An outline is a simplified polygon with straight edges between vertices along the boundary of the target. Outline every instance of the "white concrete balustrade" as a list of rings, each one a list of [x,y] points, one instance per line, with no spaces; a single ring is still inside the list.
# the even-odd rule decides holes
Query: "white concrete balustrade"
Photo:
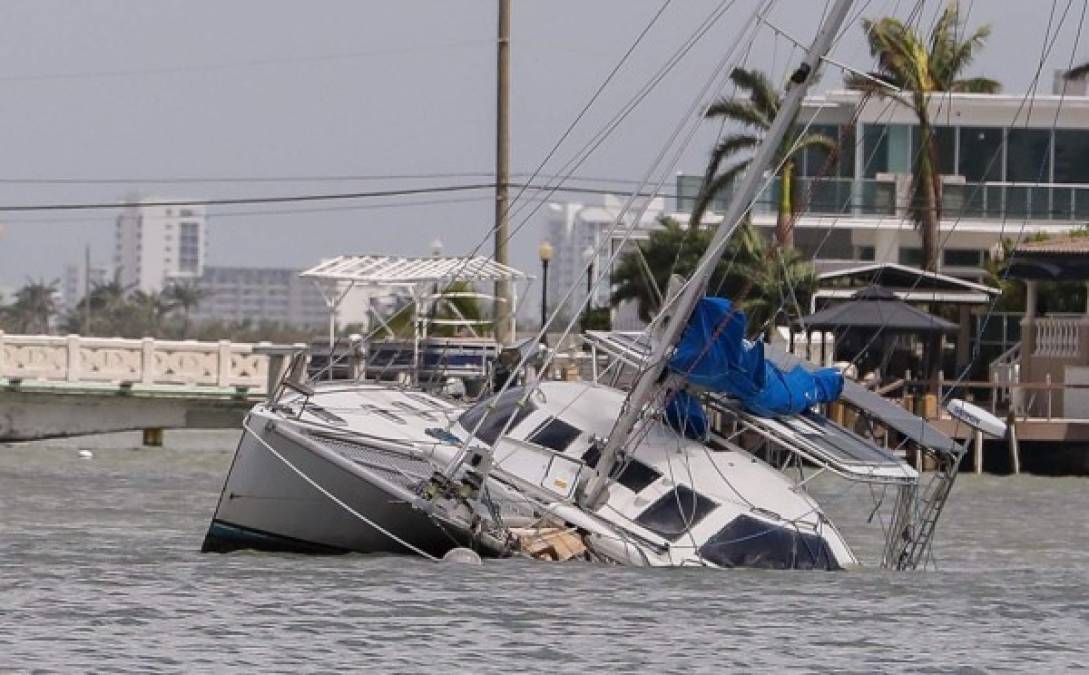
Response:
[[[229,341],[210,342],[86,337],[79,336],[11,335],[0,332],[0,378],[75,384],[86,383],[129,384],[147,386],[173,386],[191,388],[246,388],[256,394],[265,391],[269,365],[269,355],[254,352],[269,343],[233,343]]]
[[[1080,320],[1063,318],[1035,318],[1033,322],[1036,330],[1034,355],[1052,357],[1073,357],[1079,355],[1080,335]]]

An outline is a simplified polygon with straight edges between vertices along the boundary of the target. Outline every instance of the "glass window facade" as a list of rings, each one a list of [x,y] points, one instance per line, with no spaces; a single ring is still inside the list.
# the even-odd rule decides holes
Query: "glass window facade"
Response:
[[[958,174],[964,176],[968,182],[1001,181],[1003,164],[1002,151],[1003,129],[995,127],[962,127],[959,136],[959,147]]]
[[[1056,130],[1054,145],[1054,183],[1089,183],[1089,130]]]

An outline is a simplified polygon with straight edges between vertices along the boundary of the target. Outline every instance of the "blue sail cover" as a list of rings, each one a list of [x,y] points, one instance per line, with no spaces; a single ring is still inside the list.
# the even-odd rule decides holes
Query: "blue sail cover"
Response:
[[[755,414],[765,416],[797,414],[816,404],[838,400],[845,382],[840,372],[830,367],[809,372],[799,365],[788,371],[781,370],[764,357],[763,342],[754,343],[745,339],[747,321],[743,312],[734,308],[728,299],[707,297],[701,299],[691,317],[669,365],[670,369],[696,387],[727,394],[738,399],[746,409]]]
[[[685,390],[681,389],[668,395],[665,410],[666,423],[685,437],[698,440],[707,437],[708,421],[699,399]]]

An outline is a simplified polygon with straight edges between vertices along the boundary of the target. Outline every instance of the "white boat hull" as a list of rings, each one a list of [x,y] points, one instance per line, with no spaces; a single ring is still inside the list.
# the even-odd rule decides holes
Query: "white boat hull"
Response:
[[[455,530],[441,525],[413,505],[412,493],[384,479],[380,474],[316,444],[306,443],[298,434],[277,426],[273,418],[253,413],[247,422],[202,549],[206,551],[225,552],[244,548],[312,553],[425,553],[439,557],[452,548],[463,544]]]

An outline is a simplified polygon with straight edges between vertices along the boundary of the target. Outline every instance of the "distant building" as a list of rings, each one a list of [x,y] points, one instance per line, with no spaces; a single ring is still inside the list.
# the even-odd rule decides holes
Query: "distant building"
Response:
[[[616,248],[625,245],[624,238],[635,218],[642,215],[633,236],[627,240],[625,247],[634,246],[636,240],[645,239],[650,230],[656,227],[658,219],[665,214],[665,201],[661,198],[641,201],[625,212],[624,207],[626,200],[615,195],[605,195],[600,204],[562,203],[548,204],[546,238],[553,247],[553,257],[549,267],[549,307],[555,309],[565,294],[573,287],[574,291],[566,306],[568,316],[586,300],[588,251],[594,252],[592,274],[595,280],[601,273],[603,265],[607,265]],[[640,326],[634,306],[622,305],[612,316],[613,327],[617,329],[631,329]],[[594,307],[608,307],[611,290],[609,281],[594,286],[592,303]],[[610,234],[623,211],[623,222]],[[599,248],[604,239],[610,239],[609,245]]]
[[[61,290],[61,305],[65,311],[73,311],[89,290],[87,285],[89,280],[92,289],[97,285],[108,283],[112,271],[108,267],[91,265],[89,274],[86,269],[86,263],[65,264]]]
[[[192,314],[196,320],[217,320],[227,322],[249,320],[253,322],[268,321],[295,326],[325,326],[328,322],[328,311],[320,292],[312,281],[298,278],[299,269],[284,268],[232,267],[206,266],[196,284],[207,294]]]
[[[203,272],[206,244],[206,208],[201,205],[173,206],[154,206],[153,202],[165,200],[144,199],[127,205],[117,219],[116,230],[115,264],[119,268],[122,285],[150,292],[160,290],[172,279],[198,279]]]

